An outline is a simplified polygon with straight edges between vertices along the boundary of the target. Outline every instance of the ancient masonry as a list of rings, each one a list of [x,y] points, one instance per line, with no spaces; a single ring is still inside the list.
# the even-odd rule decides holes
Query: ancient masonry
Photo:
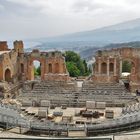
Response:
[[[40,62],[41,66],[41,80],[52,81],[69,81],[70,79],[69,74],[67,70],[65,62],[65,58],[63,57],[61,52],[57,51],[51,52],[40,52],[39,50],[35,49],[31,52],[24,52],[24,46],[22,41],[15,41],[14,43],[14,47],[13,49],[9,49],[6,41],[2,41],[4,42],[0,42],[0,81],[5,81],[15,83],[19,81],[34,80],[34,70],[33,61],[36,60]],[[140,85],[140,49],[138,48],[134,48],[128,47],[126,48],[120,48],[101,51],[98,51],[95,56],[96,61],[94,66],[93,69],[93,74],[91,79],[92,79],[94,83],[119,83],[120,79],[121,79],[122,67],[122,62],[126,60],[127,60],[131,63],[132,67],[131,69],[131,73],[129,77],[129,83],[132,91],[139,89]]]
[[[0,127],[4,130],[9,130],[14,127],[11,132],[16,132],[19,127],[19,133],[22,134],[38,135],[52,138],[53,137],[61,136],[61,138],[79,136],[85,138],[86,136],[111,135],[117,136],[119,132],[124,132],[131,131],[131,132],[140,128],[140,104],[137,97],[129,92],[120,81],[122,81],[121,77],[122,71],[122,64],[124,60],[128,60],[132,66],[130,75],[128,79],[132,90],[137,90],[140,86],[140,49],[130,48],[121,48],[102,51],[98,51],[95,56],[96,61],[93,70],[93,75],[84,80],[81,87],[77,87],[77,81],[70,79],[68,72],[66,68],[65,59],[59,51],[49,52],[41,52],[36,49],[31,52],[24,52],[23,41],[14,41],[14,49],[9,49],[6,42],[0,42],[0,95],[1,99],[0,108]],[[41,80],[34,80],[34,68],[33,64],[34,60],[38,60],[41,65]],[[118,111],[114,111],[116,107],[122,107],[122,112]],[[106,110],[106,107],[114,107],[113,110]],[[10,88],[2,88],[2,83],[5,87],[7,84]],[[101,120],[97,120],[94,118],[98,118],[102,116]],[[97,114],[96,109],[102,111]],[[60,107],[56,109],[56,111],[54,107]],[[114,114],[118,114],[114,117],[113,119]],[[4,93],[3,97],[1,93]],[[16,95],[15,91],[18,92]]]
[[[24,46],[22,41],[15,41],[14,43],[14,47],[13,49],[9,49],[6,41],[2,41],[4,42],[0,42],[0,81],[5,81],[15,83],[20,80],[24,81],[27,80],[34,80],[34,69],[33,62],[34,60],[38,60],[40,62],[41,66],[41,80],[45,80],[54,81],[52,80],[59,81],[65,81],[69,80],[69,75],[66,68],[65,59],[59,51],[49,52],[41,52],[38,50],[33,50],[32,52],[28,53],[24,52]]]
[[[127,61],[131,62],[131,66],[132,66],[131,70],[131,74],[130,74],[129,78],[131,89],[132,91],[139,88],[140,86],[140,48],[136,48],[124,47],[126,48],[109,49],[111,50],[98,51],[95,56],[96,62],[93,69],[93,75],[92,77],[93,81],[96,81],[96,83],[101,83],[99,82],[106,83],[115,82],[119,82],[120,78],[121,78],[122,68],[122,62],[127,60]]]

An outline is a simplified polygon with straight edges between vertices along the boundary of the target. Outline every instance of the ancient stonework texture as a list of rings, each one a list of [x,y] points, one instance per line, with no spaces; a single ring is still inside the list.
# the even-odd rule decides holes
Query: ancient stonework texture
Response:
[[[119,82],[120,78],[121,78],[122,68],[122,62],[127,60],[127,61],[131,62],[131,67],[132,65],[131,72],[131,73],[129,77],[130,84],[132,89],[134,90],[139,88],[140,84],[140,48],[137,48],[126,47],[122,48],[112,49],[108,50],[98,51],[95,56],[96,62],[93,68],[93,74],[92,78],[95,82],[99,83],[103,82],[101,83],[115,82]]]
[[[8,49],[7,42],[5,41],[1,42],[0,43],[0,78],[1,82],[3,80],[9,82],[15,82],[19,80],[34,80],[34,68],[33,61],[35,61],[35,60],[40,62],[41,70],[41,80],[66,81],[70,79],[69,76],[69,74],[66,68],[65,59],[59,51],[49,52],[41,52],[38,50],[36,50],[36,49],[31,52],[24,52],[24,46],[22,41],[16,41],[12,44],[14,44],[14,49]]]

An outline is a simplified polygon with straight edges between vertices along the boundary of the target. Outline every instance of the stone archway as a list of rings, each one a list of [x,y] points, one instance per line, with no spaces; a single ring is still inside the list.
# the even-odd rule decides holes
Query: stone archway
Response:
[[[117,82],[117,83],[123,80],[125,82],[129,82],[131,91],[135,91],[135,89],[139,89],[140,85],[140,64],[140,49],[134,48],[125,47],[123,48],[118,48],[110,50],[106,50],[98,51],[95,56],[96,62],[95,64],[95,68],[93,74],[93,80],[98,83],[103,82],[103,81],[107,83],[110,82]],[[125,61],[125,60],[129,61],[129,63],[131,66],[129,70],[129,71],[122,71],[123,61]],[[123,74],[121,73],[123,72]]]
[[[107,74],[107,65],[104,61],[101,65],[101,74]]]
[[[50,64],[52,63],[48,64],[48,67],[49,71],[47,72],[52,73],[52,64]]]
[[[55,73],[59,73],[59,64],[57,63],[55,63]]]
[[[41,78],[42,80],[42,75],[43,71],[42,66],[43,65],[41,61],[39,60],[41,59],[37,59],[33,58],[35,59],[31,59],[30,64],[30,68],[29,66],[30,70],[29,68],[30,76],[30,78],[28,79],[32,80],[36,80],[34,79],[38,76],[35,75],[35,67],[37,70],[37,66],[36,68],[34,62],[38,62],[40,66],[40,70],[39,79]]]
[[[134,59],[127,58],[123,58],[120,62],[120,74],[123,72],[127,72],[131,74],[134,74],[135,72],[135,68],[136,66],[133,60]],[[126,68],[125,69],[125,67],[126,67]],[[127,67],[128,67],[128,68],[127,69]]]
[[[41,74],[39,78],[39,79],[44,80],[45,79],[46,65],[46,54],[39,52],[39,50],[35,50],[37,49],[33,50],[28,56],[27,63],[27,79],[30,80],[34,80],[34,66],[33,62],[36,61],[38,61],[40,64],[40,74]]]
[[[109,66],[109,72],[112,73],[114,72],[114,63],[110,63]]]
[[[41,75],[41,62],[37,60],[34,60],[32,63],[33,71],[33,75],[34,79],[40,79]]]
[[[11,72],[9,68],[8,67],[5,71],[5,76],[4,74],[5,78],[5,81],[10,82],[11,80]]]
[[[21,63],[21,73],[24,73],[24,65],[25,64]]]

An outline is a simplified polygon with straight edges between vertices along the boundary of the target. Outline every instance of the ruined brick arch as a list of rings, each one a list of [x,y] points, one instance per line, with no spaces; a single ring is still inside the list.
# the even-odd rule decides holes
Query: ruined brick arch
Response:
[[[5,81],[10,82],[11,80],[11,71],[8,67],[5,71],[4,76]]]
[[[114,63],[110,62],[112,63],[109,63],[109,72],[112,73],[114,72]]]
[[[135,74],[136,72],[136,67],[134,62],[131,62],[131,74]]]
[[[101,74],[106,74],[107,72],[107,64],[104,62],[102,62],[101,65]]]
[[[124,56],[124,58],[120,60],[120,62],[121,66],[125,60],[126,62],[127,60],[130,64],[131,62],[131,69],[130,74],[134,74],[136,71],[135,72],[136,68],[136,65],[134,59],[136,58],[131,58],[127,57],[126,59]],[[122,68],[120,68],[120,73],[122,73]],[[122,63],[122,64],[121,64],[121,63]]]
[[[42,70],[41,65],[42,65],[40,60],[38,59],[33,59],[31,63],[33,64],[31,64],[32,66],[33,73],[32,74],[32,79],[35,79],[34,70],[34,65],[35,67],[34,62],[36,61],[40,63],[40,70],[42,75]]]
[[[51,73],[52,73],[52,64],[50,62],[48,65],[48,72]]]
[[[21,73],[24,73],[24,64],[22,63],[20,64],[21,68]]]
[[[59,63],[55,63],[55,73],[59,73]]]
[[[35,76],[34,78],[34,67],[33,62],[36,61],[40,62],[40,63],[41,69],[40,67],[41,73],[41,78],[43,81],[45,74],[45,67],[46,69],[45,63],[45,59],[32,57],[28,60],[28,79],[30,80],[34,80]]]
[[[92,80],[97,83],[112,83],[116,82],[118,83],[124,80],[124,81],[129,82],[131,89],[131,91],[134,91],[140,87],[140,48],[137,48],[126,47],[122,48],[115,48],[108,50],[97,51],[95,55],[95,59],[96,61],[95,66],[93,69],[93,71]],[[131,62],[131,70],[130,75],[129,75],[127,80],[122,78],[122,62],[125,60]]]

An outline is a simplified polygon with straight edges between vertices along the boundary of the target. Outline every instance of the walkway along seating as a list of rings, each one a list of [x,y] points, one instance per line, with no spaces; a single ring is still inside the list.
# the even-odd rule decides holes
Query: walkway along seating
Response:
[[[132,131],[132,130],[140,128],[140,110],[136,110],[135,112],[131,112],[124,115],[124,114],[112,120],[109,120],[103,121],[97,124],[85,124],[81,125],[75,124],[73,125],[60,123],[56,124],[52,122],[48,121],[41,122],[39,121],[35,121],[27,119],[26,118],[21,116],[19,112],[15,108],[5,105],[1,104],[0,107],[0,123],[2,128],[5,123],[5,128],[12,127],[16,127],[27,128],[29,131],[34,132],[39,132],[40,134],[48,131],[49,135],[54,134],[51,132],[59,132],[59,136],[60,135],[64,132],[68,135],[68,131],[85,131],[87,137],[88,136],[92,136],[101,135],[120,132],[125,131]]]

